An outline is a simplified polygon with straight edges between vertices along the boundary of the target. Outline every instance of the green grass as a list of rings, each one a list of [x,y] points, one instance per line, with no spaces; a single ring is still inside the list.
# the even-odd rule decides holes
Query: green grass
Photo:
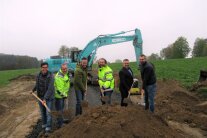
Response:
[[[38,72],[38,69],[22,69],[20,70],[14,70],[0,71],[0,87],[6,86],[9,82],[10,79],[17,77],[20,75],[27,74],[33,74]]]
[[[207,57],[200,57],[202,58],[198,58],[180,59],[162,60],[152,62],[155,66],[156,70],[156,74],[158,79],[171,79],[179,81],[182,85],[188,88],[194,83],[197,82],[198,79],[200,74],[200,70],[202,69],[207,70]],[[114,72],[118,72],[121,68],[122,67],[121,63],[112,63],[109,65],[113,70]],[[135,75],[140,75],[136,62],[131,62],[130,65]]]
[[[184,86],[188,88],[189,87],[198,80],[200,74],[200,70],[202,69],[207,70],[207,57],[204,57],[200,58],[195,58],[183,59],[179,59],[163,60],[151,62],[155,65],[157,78],[160,79],[171,79],[179,81]],[[33,74],[38,72],[38,69],[25,69],[23,70],[16,70],[0,71],[0,87],[4,86],[8,84],[10,79],[14,78],[20,75],[27,74]],[[114,70],[112,71],[117,72],[122,68],[122,64],[120,63],[112,63],[109,66]],[[135,62],[131,62],[130,65],[135,75],[140,75],[137,65]],[[97,64],[96,63],[93,67],[93,68],[97,68]]]
[[[165,78],[168,79],[172,79],[177,80],[183,84],[184,86],[189,87],[199,79],[201,69],[206,70],[207,70],[207,57],[201,57],[203,58],[198,58],[180,59],[168,60],[152,62],[155,64],[156,68],[156,73],[159,79]]]

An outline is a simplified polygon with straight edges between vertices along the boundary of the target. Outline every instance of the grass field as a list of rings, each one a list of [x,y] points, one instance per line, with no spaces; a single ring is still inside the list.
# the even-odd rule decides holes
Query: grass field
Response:
[[[10,79],[14,78],[20,75],[27,74],[33,74],[38,72],[38,69],[22,69],[20,70],[14,70],[0,71],[0,87],[4,86],[8,84]]]
[[[207,70],[207,57],[204,57],[200,58],[195,58],[183,59],[179,59],[163,60],[151,62],[155,65],[156,70],[156,74],[158,79],[171,79],[179,81],[182,85],[186,87],[190,87],[193,83],[197,82],[198,79],[200,74],[200,70],[202,69]],[[110,64],[110,66],[115,72],[120,70],[121,66],[122,66],[121,63],[114,63]],[[131,65],[132,70],[134,71],[135,75],[139,75],[140,74],[136,64],[136,62],[132,62]]]
[[[204,57],[200,58],[195,58],[183,59],[179,59],[163,60],[151,62],[155,65],[157,78],[160,79],[171,79],[179,81],[183,86],[188,87],[189,87],[198,80],[200,74],[200,70],[203,69],[203,70],[207,70],[207,57]],[[23,74],[33,74],[38,72],[38,69],[25,69],[23,70],[16,70],[0,71],[0,87],[4,86],[9,83],[9,80]],[[118,72],[121,69],[122,65],[121,63],[111,63],[110,66],[112,68],[114,72]],[[130,65],[135,75],[140,75],[136,62],[131,62]],[[92,67],[97,68],[97,64]]]

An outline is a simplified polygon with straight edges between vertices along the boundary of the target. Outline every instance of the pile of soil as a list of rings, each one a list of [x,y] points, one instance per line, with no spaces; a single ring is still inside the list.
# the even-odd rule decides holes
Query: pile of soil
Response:
[[[5,113],[6,109],[6,107],[0,104],[0,116]]]
[[[200,103],[204,102],[195,93],[189,92],[185,89],[180,86],[178,82],[174,81],[170,81],[166,80],[168,81],[159,81],[158,84],[158,90],[156,96],[155,103],[156,101],[156,110],[155,114],[163,118],[164,120],[169,121],[175,121],[183,124],[187,124],[191,127],[195,127],[200,128],[204,130],[207,130],[207,124],[202,122],[207,122],[207,104],[201,105],[199,106]]]
[[[161,118],[149,112],[144,110],[142,106],[134,105],[126,107],[121,107],[118,105],[113,105],[111,106],[100,106],[95,108],[91,108],[84,114],[75,118],[72,122],[68,124],[64,127],[52,133],[50,137],[55,137],[53,138],[60,137],[87,137],[128,137],[155,137],[153,136],[162,137],[183,137],[182,133],[170,128],[165,121]]]
[[[15,78],[9,80],[12,81],[34,81],[36,76],[31,74],[24,74],[26,75],[21,75]]]

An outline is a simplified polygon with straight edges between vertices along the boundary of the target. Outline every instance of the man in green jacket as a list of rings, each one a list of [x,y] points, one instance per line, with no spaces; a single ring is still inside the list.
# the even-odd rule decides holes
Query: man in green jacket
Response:
[[[68,94],[70,86],[70,79],[67,67],[67,64],[63,64],[62,63],[61,68],[57,74],[55,76],[55,84],[54,82],[55,90],[55,106],[57,111],[61,114],[60,117],[57,118],[57,124],[58,128],[62,127],[63,123],[63,115],[64,105],[64,101],[68,96]]]
[[[98,81],[100,88],[101,92],[101,96],[102,96],[102,92],[104,96],[108,96],[108,99],[107,104],[111,104],[111,96],[113,92],[114,86],[114,81],[113,72],[111,68],[107,65],[107,61],[103,58],[100,58],[98,62],[99,67],[98,74]],[[102,101],[102,104],[105,104],[105,101]]]
[[[76,107],[76,112],[75,114],[76,116],[82,114],[82,112],[81,101],[84,100],[84,97],[86,93],[87,77],[87,65],[88,63],[87,58],[82,58],[82,59],[78,65],[76,65],[76,69],[74,75],[74,87],[76,95],[77,102]]]

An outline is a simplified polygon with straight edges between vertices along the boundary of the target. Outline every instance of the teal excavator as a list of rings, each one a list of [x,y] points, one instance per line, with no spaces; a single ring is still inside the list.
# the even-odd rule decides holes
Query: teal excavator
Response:
[[[88,60],[88,70],[91,70],[92,68],[93,61],[97,51],[100,47],[108,45],[121,43],[131,41],[133,42],[137,63],[139,66],[139,62],[138,58],[142,53],[142,44],[143,42],[140,30],[138,29],[134,29],[136,30],[124,31],[113,34],[100,35],[88,43],[84,49],[82,50],[71,51],[71,57],[69,58],[65,58],[51,59],[53,58],[46,59],[46,63],[47,61],[49,65],[49,70],[52,72],[57,72],[60,68],[61,64],[66,63],[68,63],[68,69],[72,74],[76,67],[76,65],[83,57],[86,57]],[[92,76],[89,71],[89,73],[88,75],[92,77]],[[130,33],[135,32],[132,34],[128,35],[126,35]],[[119,52],[117,51],[119,50],[115,51],[113,52]]]

